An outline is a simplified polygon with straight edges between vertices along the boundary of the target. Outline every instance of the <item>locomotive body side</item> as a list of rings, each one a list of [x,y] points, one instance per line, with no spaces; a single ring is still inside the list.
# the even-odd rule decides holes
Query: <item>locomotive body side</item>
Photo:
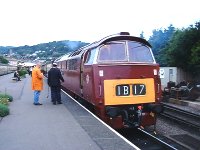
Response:
[[[160,79],[158,74],[159,66],[155,61],[149,45],[145,40],[127,35],[127,36],[117,35],[119,36],[114,36],[103,39],[80,50],[79,55],[71,55],[59,64],[66,63],[66,67],[61,70],[64,74],[65,83],[63,83],[63,87],[70,91],[79,97],[93,105],[96,115],[108,124],[115,128],[133,127],[154,125],[156,120],[155,114],[161,112],[162,108],[159,104],[161,93]]]

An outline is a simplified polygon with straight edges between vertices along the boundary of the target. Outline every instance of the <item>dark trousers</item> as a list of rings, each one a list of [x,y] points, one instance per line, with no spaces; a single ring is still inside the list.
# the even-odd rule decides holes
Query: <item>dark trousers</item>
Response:
[[[18,75],[17,77],[18,81],[20,81],[20,77]]]
[[[17,76],[17,75],[13,77],[17,78],[18,81],[20,81],[20,76]]]
[[[51,87],[51,98],[53,103],[60,102],[61,102],[61,87]]]

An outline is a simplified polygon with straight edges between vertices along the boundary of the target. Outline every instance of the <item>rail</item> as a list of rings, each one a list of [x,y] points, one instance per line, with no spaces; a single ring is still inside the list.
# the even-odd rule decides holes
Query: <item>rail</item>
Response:
[[[163,103],[164,108],[164,112],[160,114],[160,115],[168,118],[175,121],[180,122],[183,124],[187,125],[187,126],[195,128],[197,131],[200,130],[200,115],[195,114],[178,108],[164,104]]]

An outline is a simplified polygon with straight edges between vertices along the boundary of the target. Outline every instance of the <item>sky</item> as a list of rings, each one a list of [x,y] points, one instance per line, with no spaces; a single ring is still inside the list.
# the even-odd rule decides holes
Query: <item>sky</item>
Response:
[[[134,36],[139,36],[143,30],[146,40],[152,35],[152,30],[157,29],[162,29],[166,28],[171,24],[176,28],[180,29],[188,27],[195,24],[195,22],[200,21],[199,0],[182,0],[184,1],[176,0],[0,0],[0,46],[21,46],[28,45],[30,46],[42,43],[49,43],[47,42],[66,40],[88,42],[90,43],[99,40],[104,37],[113,34],[121,32],[128,32]]]

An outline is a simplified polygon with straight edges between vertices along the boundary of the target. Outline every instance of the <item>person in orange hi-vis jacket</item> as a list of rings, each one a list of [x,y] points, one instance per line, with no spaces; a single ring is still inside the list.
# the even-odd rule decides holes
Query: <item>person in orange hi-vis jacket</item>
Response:
[[[32,74],[32,90],[34,90],[34,103],[32,104],[37,105],[41,105],[43,104],[39,103],[39,98],[40,94],[43,89],[43,74],[40,69],[41,64],[39,63],[38,62],[34,68],[33,67]]]

